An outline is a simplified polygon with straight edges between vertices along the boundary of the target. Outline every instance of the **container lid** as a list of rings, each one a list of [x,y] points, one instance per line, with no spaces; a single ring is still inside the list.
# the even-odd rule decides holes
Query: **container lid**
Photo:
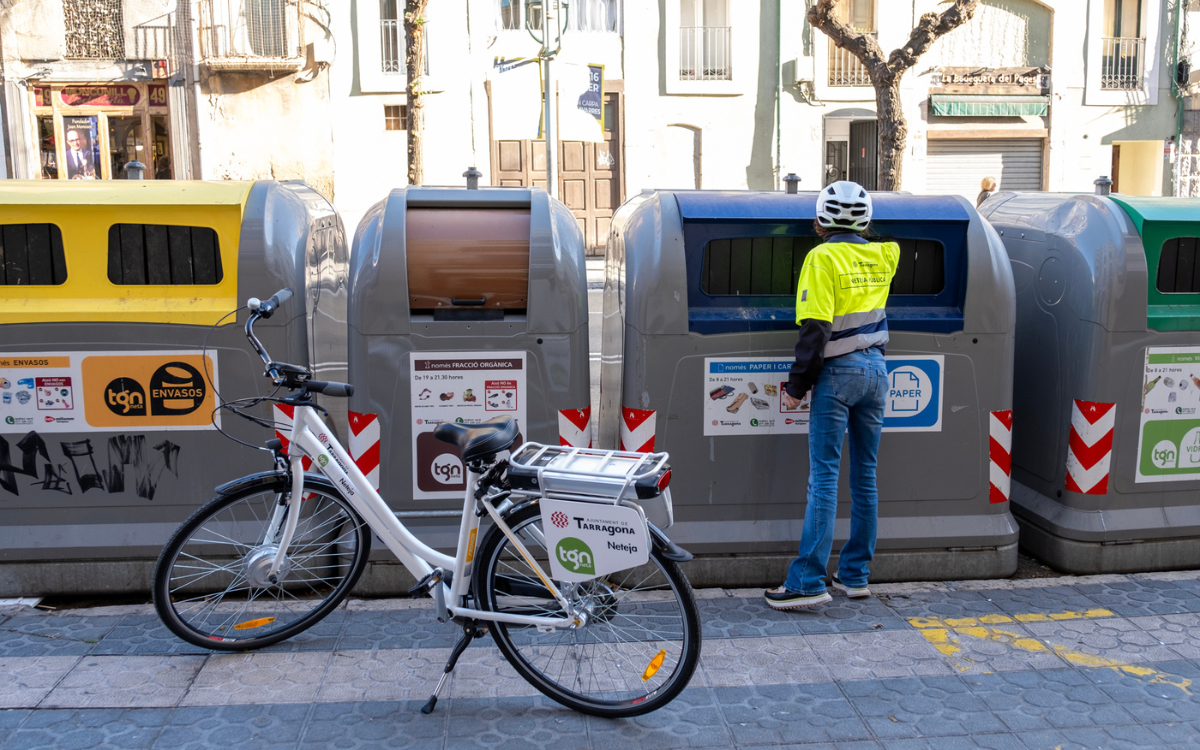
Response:
[[[790,194],[778,192],[704,191],[674,193],[683,219],[694,221],[765,220],[769,221],[814,220],[816,213],[817,192]],[[874,209],[873,221],[901,220],[912,221],[967,221],[970,217],[960,200],[953,196],[919,196],[903,193],[873,192],[871,196]]]
[[[0,205],[243,205],[255,183],[251,181],[189,181],[165,180],[161,181],[115,180],[78,181],[64,180],[0,180]]]

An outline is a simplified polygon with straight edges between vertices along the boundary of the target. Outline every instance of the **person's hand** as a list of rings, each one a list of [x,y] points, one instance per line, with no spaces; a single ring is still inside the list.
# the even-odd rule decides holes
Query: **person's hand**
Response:
[[[800,405],[802,400],[793,398],[786,390],[782,394],[784,406],[789,410],[796,410]]]

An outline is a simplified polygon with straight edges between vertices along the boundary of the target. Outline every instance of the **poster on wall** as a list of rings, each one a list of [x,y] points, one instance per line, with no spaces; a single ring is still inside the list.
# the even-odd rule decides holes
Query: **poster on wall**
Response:
[[[1200,347],[1147,347],[1145,358],[1141,415],[1139,429],[1136,483],[1200,480]]]
[[[214,416],[215,395],[204,372],[216,381],[217,352],[201,355],[193,351],[158,352],[77,352],[0,355],[0,433],[119,431],[151,429],[155,431],[213,429],[219,425],[219,412]]]
[[[704,387],[704,435],[808,434],[811,390],[796,409],[788,409],[782,397],[793,361],[791,357],[739,357],[730,359],[706,357]],[[890,432],[941,431],[944,355],[886,357],[889,379],[883,431]]]
[[[434,437],[433,432],[439,424],[450,422],[468,426],[480,424],[498,416],[508,416],[517,420],[521,435],[526,434],[526,353],[522,351],[494,351],[490,352],[415,352],[410,357],[413,476],[413,498],[418,499],[448,499],[461,498],[465,489],[466,471],[457,448]],[[517,445],[524,440],[518,437]]]
[[[596,64],[581,65],[563,62],[557,69],[559,100],[558,139],[566,141],[602,142],[604,138],[604,66]]]
[[[495,57],[488,75],[491,91],[493,140],[520,140],[535,139],[539,137],[543,105],[540,61],[536,58],[511,58]]]
[[[66,175],[68,179],[99,179],[101,175],[100,168],[100,150],[98,120],[97,116],[63,116],[63,127],[66,143],[65,151]]]

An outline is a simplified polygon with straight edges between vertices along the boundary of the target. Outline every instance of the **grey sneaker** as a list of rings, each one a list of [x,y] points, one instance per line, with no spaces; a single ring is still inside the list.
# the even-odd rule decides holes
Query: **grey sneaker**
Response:
[[[867,586],[857,587],[852,587],[847,585],[840,581],[835,575],[832,579],[832,586],[836,589],[843,592],[848,598],[863,598],[871,595]]]
[[[764,591],[765,602],[771,607],[778,610],[787,610],[811,607],[829,602],[833,599],[827,591],[817,595],[807,595],[788,590],[783,585],[775,589]]]

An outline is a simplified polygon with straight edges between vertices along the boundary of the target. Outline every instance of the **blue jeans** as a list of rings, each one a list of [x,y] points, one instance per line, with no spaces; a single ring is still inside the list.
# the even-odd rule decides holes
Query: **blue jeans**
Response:
[[[813,392],[809,430],[810,473],[808,483],[807,506],[798,556],[790,565],[785,585],[788,590],[808,595],[819,595],[825,591],[824,581],[831,552],[837,503],[837,489],[843,436],[849,430],[851,510],[850,535],[839,556],[838,578],[849,587],[866,587],[877,536],[878,495],[876,480],[877,456],[889,379],[884,358],[878,347],[849,353],[826,361]]]

